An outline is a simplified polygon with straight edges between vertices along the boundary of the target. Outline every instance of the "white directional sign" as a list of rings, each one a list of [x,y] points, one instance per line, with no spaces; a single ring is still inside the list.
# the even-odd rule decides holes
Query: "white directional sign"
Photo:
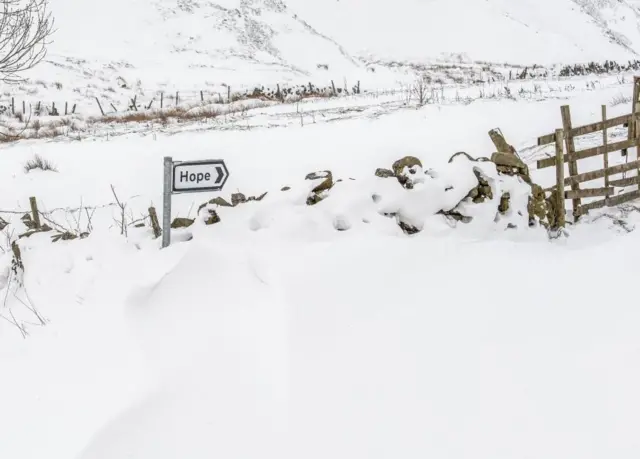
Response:
[[[183,162],[173,162],[173,168],[172,193],[198,192],[211,191],[220,191],[224,186],[229,176],[229,172],[223,160],[207,160],[203,161]]]
[[[229,172],[223,160],[213,160],[174,162],[171,157],[164,157],[163,191],[163,212],[162,235],[162,248],[170,246],[171,204],[171,195],[177,193],[186,193],[216,191],[222,190],[229,176]]]

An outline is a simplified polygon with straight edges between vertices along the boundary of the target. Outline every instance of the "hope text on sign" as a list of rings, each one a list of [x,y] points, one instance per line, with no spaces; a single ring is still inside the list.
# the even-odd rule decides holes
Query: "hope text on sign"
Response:
[[[172,192],[175,193],[213,191],[220,191],[228,179],[229,173],[223,160],[208,160],[206,161],[182,162],[174,162],[173,175]]]

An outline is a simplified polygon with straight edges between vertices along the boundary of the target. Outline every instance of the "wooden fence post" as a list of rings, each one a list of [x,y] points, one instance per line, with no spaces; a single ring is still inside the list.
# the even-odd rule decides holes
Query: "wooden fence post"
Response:
[[[104,116],[104,112],[101,105],[99,100],[98,97],[95,97],[95,98],[97,102],[102,115],[103,116]]]
[[[603,137],[604,155],[603,153],[605,173],[604,179],[605,187],[609,188],[609,175],[607,171],[609,164],[609,157],[607,149],[608,141],[608,133],[607,128],[605,123],[603,129]],[[604,124],[607,120],[607,109],[606,105],[602,105],[602,120]]]
[[[22,105],[23,109],[23,115],[26,114],[26,103],[23,99]]]
[[[205,102],[204,101],[203,91],[201,89],[200,94],[201,98],[201,102]]]
[[[15,99],[13,96],[11,100],[11,105],[12,115],[16,114],[15,113]]]
[[[231,88],[232,87],[228,86],[228,104],[232,103],[231,102]]]
[[[163,98],[164,94],[165,93],[161,92],[160,103],[160,107],[162,110],[163,106]]]
[[[68,115],[68,101],[65,101],[65,116]]]
[[[177,90],[176,95],[176,102],[175,104],[177,108],[179,104],[179,93]]]
[[[34,197],[30,197],[30,204],[32,215],[33,220],[35,225],[35,229],[39,230],[41,227],[40,219],[38,210],[37,205],[36,198]]]
[[[558,129],[555,136],[556,138],[555,144],[556,154],[556,223],[558,229],[565,227],[565,220],[566,212],[565,208],[564,161],[564,148],[563,146],[564,138],[562,129]]]
[[[159,238],[162,232],[159,222],[156,210],[153,206],[148,209],[148,210],[151,222],[152,230],[153,230],[154,238]]]
[[[640,123],[635,117],[640,111],[640,77],[634,77],[634,83],[632,107],[632,121],[629,125],[629,133],[628,140],[635,140],[636,152],[636,159],[640,159],[640,144],[639,142],[640,138],[639,133],[640,127]],[[638,169],[636,174],[640,176],[640,169]],[[638,186],[640,191],[640,183]]]
[[[568,156],[569,174],[572,176],[578,175],[578,171],[577,162],[575,158],[575,145],[574,138],[571,133],[572,126],[570,110],[570,106],[565,105],[561,107],[561,113],[562,117],[566,152]],[[574,219],[576,221],[579,217],[579,208],[581,204],[581,198],[575,196],[572,200]],[[572,191],[579,191],[580,188],[578,183],[572,182],[571,187]]]

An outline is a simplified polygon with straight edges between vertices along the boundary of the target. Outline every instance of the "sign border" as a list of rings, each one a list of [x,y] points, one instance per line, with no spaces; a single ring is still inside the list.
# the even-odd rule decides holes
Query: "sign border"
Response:
[[[188,161],[174,161],[171,172],[171,194],[180,194],[198,192],[212,192],[221,191],[226,183],[230,174],[223,159],[209,159],[211,160]],[[221,165],[226,174],[221,184],[213,187],[208,187],[204,188],[200,187],[196,188],[187,188],[175,189],[175,171],[178,166],[191,165],[207,165],[212,164]]]

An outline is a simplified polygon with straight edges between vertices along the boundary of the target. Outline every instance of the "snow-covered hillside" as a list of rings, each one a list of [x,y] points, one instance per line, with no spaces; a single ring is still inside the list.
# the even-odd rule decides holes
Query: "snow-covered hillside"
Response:
[[[639,10],[620,0],[489,0],[480,2],[471,0],[324,1],[308,0],[115,0],[107,2],[96,0],[53,0],[51,6],[57,22],[57,29],[47,62],[28,74],[33,80],[60,81],[67,87],[91,93],[95,89],[119,88],[122,77],[130,86],[151,90],[163,88],[200,90],[227,84],[236,86],[311,80],[316,84],[360,80],[369,88],[388,86],[401,77],[377,67],[375,74],[367,71],[361,57],[368,62],[411,61],[415,63],[475,61],[529,65],[569,64],[591,60],[628,60],[640,52]]]
[[[292,8],[313,19],[313,25],[334,37],[353,52],[375,59],[424,61],[437,58],[446,59],[459,56],[465,59],[539,65],[611,59],[622,60],[635,56],[640,50],[639,14],[636,8],[621,0],[422,0],[375,1],[343,0],[330,2],[309,0],[287,0]]]

